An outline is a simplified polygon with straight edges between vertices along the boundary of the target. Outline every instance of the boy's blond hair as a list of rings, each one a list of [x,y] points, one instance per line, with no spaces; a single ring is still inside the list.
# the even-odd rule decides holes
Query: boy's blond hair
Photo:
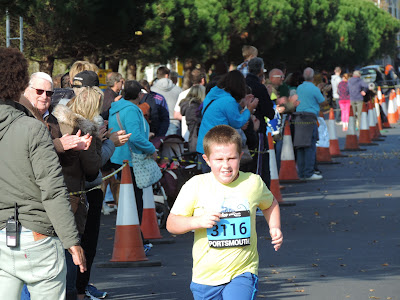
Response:
[[[244,45],[242,48],[242,55],[245,61],[258,56],[258,51],[256,47],[248,45]]]
[[[238,153],[241,154],[242,152],[242,140],[240,135],[235,129],[230,126],[226,125],[217,125],[207,132],[204,138],[203,143],[204,152],[207,157],[209,157],[211,153],[211,147],[214,145],[224,145],[235,144]]]

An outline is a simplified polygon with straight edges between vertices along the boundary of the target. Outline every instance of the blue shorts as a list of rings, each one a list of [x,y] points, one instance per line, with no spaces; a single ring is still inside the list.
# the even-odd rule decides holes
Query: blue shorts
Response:
[[[255,299],[258,289],[258,276],[253,274],[249,272],[247,272],[238,276],[233,279],[228,283],[222,285],[214,286],[198,284],[193,282],[191,283],[190,288],[193,294],[194,300],[220,300],[224,299],[247,300],[251,300]]]

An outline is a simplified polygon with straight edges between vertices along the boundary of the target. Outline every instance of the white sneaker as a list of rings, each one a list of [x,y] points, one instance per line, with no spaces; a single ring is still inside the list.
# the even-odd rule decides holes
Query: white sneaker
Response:
[[[108,215],[112,212],[116,210],[114,207],[111,207],[104,203],[103,204],[102,211],[104,215]]]
[[[303,178],[306,180],[312,181],[313,180],[320,180],[324,178],[322,177],[324,176],[320,175],[314,173],[313,175],[307,178]]]

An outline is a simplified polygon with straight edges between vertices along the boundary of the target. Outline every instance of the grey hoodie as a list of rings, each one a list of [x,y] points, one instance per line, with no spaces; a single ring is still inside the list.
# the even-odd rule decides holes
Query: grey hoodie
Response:
[[[7,220],[14,212],[14,203],[18,204],[19,220],[23,226],[33,231],[49,236],[58,236],[66,249],[79,244],[78,234],[68,198],[59,160],[54,148],[48,129],[42,122],[27,116],[22,112],[6,104],[0,100],[0,196],[0,229],[4,228]]]
[[[180,122],[179,120],[174,119],[174,108],[177,101],[180,93],[182,92],[181,88],[175,85],[170,79],[166,78],[156,80],[151,88],[151,91],[161,94],[166,100],[168,107],[170,122],[179,126]]]

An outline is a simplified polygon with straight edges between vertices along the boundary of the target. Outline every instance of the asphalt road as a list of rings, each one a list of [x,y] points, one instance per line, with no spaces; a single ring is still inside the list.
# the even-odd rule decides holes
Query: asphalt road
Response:
[[[400,124],[384,131],[386,138],[376,146],[362,147],[368,150],[361,152],[342,152],[350,156],[334,159],[338,164],[319,166],[323,173],[324,179],[320,181],[286,185],[282,192],[283,200],[296,206],[281,206],[282,229],[284,236],[283,246],[278,252],[274,252],[268,237],[268,229],[264,217],[257,217],[260,260],[258,298],[294,300],[354,300],[385,299],[400,300],[400,164]],[[163,240],[175,242],[171,244],[155,244],[148,257],[150,261],[161,261],[161,267],[115,268],[105,268],[93,267],[91,281],[99,288],[109,292],[109,299],[192,299],[189,287],[191,279],[191,248],[193,239],[192,232],[182,236],[172,236],[162,229]],[[116,213],[103,217],[98,250],[94,265],[109,261],[112,254]],[[344,135],[338,126],[339,145],[344,146]]]

